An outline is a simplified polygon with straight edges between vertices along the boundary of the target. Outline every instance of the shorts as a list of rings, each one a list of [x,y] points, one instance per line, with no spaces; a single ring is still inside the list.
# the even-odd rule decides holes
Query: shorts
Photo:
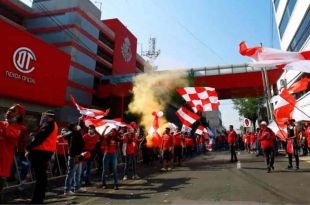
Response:
[[[170,161],[172,158],[172,153],[168,150],[164,150],[163,155],[163,160],[165,160]]]
[[[181,160],[182,156],[182,146],[175,146],[174,149],[174,154],[175,156],[180,158]]]

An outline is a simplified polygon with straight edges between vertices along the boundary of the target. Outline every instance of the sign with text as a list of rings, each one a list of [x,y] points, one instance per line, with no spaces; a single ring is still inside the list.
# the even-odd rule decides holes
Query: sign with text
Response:
[[[4,96],[52,106],[62,106],[65,102],[65,94],[70,63],[70,56],[36,37],[21,28],[6,20],[0,19],[0,32],[1,30],[0,46],[0,96]]]

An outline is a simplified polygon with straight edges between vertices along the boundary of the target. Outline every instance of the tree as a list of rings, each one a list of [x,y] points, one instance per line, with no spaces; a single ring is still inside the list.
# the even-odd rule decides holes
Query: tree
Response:
[[[243,98],[233,99],[234,108],[237,110],[238,110],[240,116],[243,116],[251,120],[254,126],[254,130],[255,128],[255,123],[258,117],[258,112],[259,108],[263,106],[264,100],[262,97],[258,97],[256,98]]]

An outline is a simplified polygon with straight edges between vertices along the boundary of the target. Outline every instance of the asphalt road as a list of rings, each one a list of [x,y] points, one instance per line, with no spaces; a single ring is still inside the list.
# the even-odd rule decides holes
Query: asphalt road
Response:
[[[257,157],[253,154],[243,153],[239,156],[242,168],[238,169],[236,164],[230,163],[228,153],[224,152],[216,152],[205,155],[201,155],[185,162],[182,167],[178,167],[169,172],[162,173],[158,171],[160,167],[141,167],[137,170],[143,178],[135,180],[120,181],[121,185],[119,190],[107,189],[98,189],[94,187],[87,187],[87,192],[67,197],[62,196],[62,186],[47,193],[47,198],[46,203],[51,204],[104,204],[108,205],[113,204],[170,204],[310,204],[310,158],[306,157],[302,158],[299,171],[287,170],[287,158],[283,157],[276,157],[275,170],[271,173],[266,173],[264,157]],[[26,199],[16,199],[10,203],[24,203]]]

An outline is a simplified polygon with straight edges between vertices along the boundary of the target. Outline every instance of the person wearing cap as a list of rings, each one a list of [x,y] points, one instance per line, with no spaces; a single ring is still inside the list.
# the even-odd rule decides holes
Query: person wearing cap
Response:
[[[230,163],[236,162],[238,161],[235,149],[236,149],[237,137],[237,135],[234,129],[233,130],[233,125],[231,125],[230,124],[229,129],[227,140],[229,145],[231,156],[230,162],[232,162]]]
[[[173,152],[172,154],[173,146],[173,138],[170,134],[170,128],[167,127],[163,136],[162,137],[161,148],[163,159],[163,166],[161,170],[162,171],[170,171],[172,168],[172,160]]]
[[[69,132],[65,133],[64,135],[65,139],[67,139],[69,146],[68,168],[66,177],[65,181],[64,192],[64,196],[71,195],[75,192],[81,191],[85,191],[84,190],[80,188],[81,183],[80,183],[82,163],[80,161],[80,157],[83,151],[83,150],[85,143],[83,139],[83,137],[81,133],[81,127],[76,123],[71,123],[68,128]],[[71,185],[72,187],[72,180],[74,183],[74,192],[72,192]]]
[[[51,157],[56,150],[56,145],[58,133],[58,127],[55,121],[55,115],[53,111],[48,111],[44,113],[43,112],[41,117],[40,126],[37,132],[32,136],[33,138],[29,145],[27,145],[27,151],[26,155],[28,155],[28,152],[35,175],[36,181],[32,199],[31,202],[33,204],[42,204],[44,199],[47,185],[47,173],[48,163]]]
[[[274,143],[275,135],[271,129],[267,127],[267,123],[264,121],[263,120],[260,124],[260,128],[261,128],[258,135],[258,139],[260,140],[261,146],[262,149],[266,159],[267,168],[267,172],[270,173],[272,168],[273,171],[274,169]]]
[[[16,147],[19,141],[26,133],[26,128],[23,124],[23,118],[25,114],[25,110],[23,106],[16,104],[8,109],[5,115],[5,120],[0,122],[0,204],[2,201],[2,191],[6,183],[6,178],[10,176],[12,166],[14,158]]]
[[[287,151],[289,162],[288,169],[292,169],[293,168],[292,163],[292,158],[294,154],[296,165],[296,170],[300,169],[299,168],[299,136],[297,128],[295,124],[295,120],[294,119],[290,119],[288,122],[287,127],[287,135],[288,133],[287,142]]]

